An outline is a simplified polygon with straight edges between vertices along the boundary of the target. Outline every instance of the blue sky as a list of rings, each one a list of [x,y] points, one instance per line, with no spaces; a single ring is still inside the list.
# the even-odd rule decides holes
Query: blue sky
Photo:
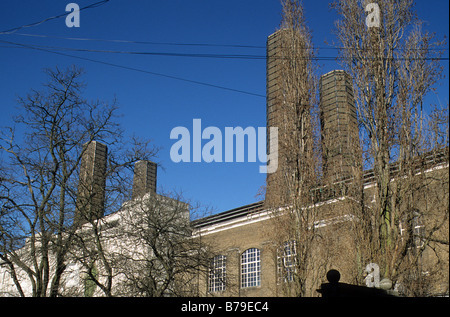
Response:
[[[281,6],[279,0],[182,0],[164,1],[112,0],[104,5],[82,11],[79,29],[66,27],[64,18],[54,19],[35,26],[21,29],[12,34],[0,34],[0,40],[25,44],[95,50],[157,52],[165,55],[137,55],[100,52],[59,51],[63,53],[126,67],[122,68],[42,51],[13,47],[0,41],[0,127],[11,124],[11,116],[16,114],[16,96],[23,96],[32,88],[39,89],[45,78],[42,69],[48,67],[64,67],[75,64],[85,69],[86,97],[92,99],[111,100],[117,98],[122,116],[120,121],[127,134],[150,139],[162,149],[156,161],[164,167],[158,171],[158,185],[167,190],[182,191],[185,197],[213,207],[219,212],[257,201],[258,189],[265,183],[265,175],[259,173],[260,163],[173,163],[170,158],[170,148],[176,141],[169,138],[172,128],[183,126],[192,131],[193,118],[202,119],[202,127],[215,126],[223,131],[225,127],[264,127],[266,123],[265,85],[265,59],[242,59],[178,56],[167,56],[166,53],[183,54],[265,55],[266,38],[278,28],[281,17]],[[62,14],[69,0],[1,0],[0,5],[0,32]],[[316,46],[320,47],[319,56],[336,56],[337,52],[331,48],[334,38],[332,31],[336,15],[329,7],[328,0],[304,0],[305,13]],[[436,32],[437,40],[449,35],[449,2],[445,0],[418,0],[416,6],[419,17],[427,22],[426,29]],[[443,61],[445,78],[437,88],[436,93],[427,97],[427,102],[446,105],[448,101],[448,61]],[[68,40],[59,37],[83,38],[178,44],[208,44],[210,46],[147,44],[95,41]],[[319,62],[322,74],[340,67],[336,61]],[[99,0],[74,0],[81,8]],[[159,76],[154,73],[185,79],[189,81]],[[38,37],[29,35],[47,35],[49,37]],[[211,85],[232,89],[220,89]],[[146,71],[139,72],[130,68]]]

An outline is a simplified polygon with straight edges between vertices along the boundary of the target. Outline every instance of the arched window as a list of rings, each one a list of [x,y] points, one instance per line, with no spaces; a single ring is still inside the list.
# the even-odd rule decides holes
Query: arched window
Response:
[[[210,265],[209,274],[209,292],[217,292],[225,290],[226,280],[226,256],[222,255],[216,255],[212,260]]]
[[[241,257],[241,287],[243,288],[260,286],[261,282],[261,267],[260,254],[260,250],[256,248],[250,248],[243,253]]]

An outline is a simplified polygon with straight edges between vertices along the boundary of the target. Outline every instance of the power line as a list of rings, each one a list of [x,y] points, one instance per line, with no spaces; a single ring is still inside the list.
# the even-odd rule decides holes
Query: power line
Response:
[[[139,41],[128,40],[112,39],[83,38],[77,37],[65,37],[48,35],[38,34],[15,33],[15,35],[44,38],[62,39],[64,40],[83,41],[104,42],[119,43],[134,44],[153,45],[176,46],[188,46],[211,47],[218,47],[241,48],[266,49],[265,46],[246,45],[238,44],[225,44],[203,43],[187,43],[165,42]]]
[[[259,94],[241,90],[203,82],[197,81],[175,76],[143,70],[138,68],[131,67],[112,63],[85,57],[58,52],[54,50],[59,50],[104,53],[126,54],[137,55],[171,56],[180,57],[216,58],[251,59],[266,59],[266,55],[223,54],[196,54],[180,53],[158,52],[130,51],[97,50],[89,49],[83,49],[49,46],[42,46],[26,44],[0,40],[0,42],[10,45],[9,47],[16,47],[37,50],[59,55],[78,59],[115,67],[139,72],[196,84],[221,89],[246,94],[264,98],[267,96]],[[431,57],[429,58],[391,58],[394,60],[449,60],[449,57]],[[318,61],[325,61],[336,60],[339,58],[334,56],[320,57],[315,56],[311,57],[306,57],[303,59],[310,59]]]
[[[87,38],[73,37],[67,37],[39,34],[16,33],[13,35],[18,35],[22,36],[44,38],[49,38],[66,40],[79,41],[107,42],[115,43],[132,44],[152,45],[171,46],[187,46],[210,47],[216,47],[239,48],[266,49],[266,46],[249,45],[237,44],[228,44],[206,43],[190,43],[168,42],[137,41],[132,40],[110,39]],[[314,47],[313,50],[350,50],[350,49],[354,50],[355,48],[347,47],[341,47],[337,46],[333,47],[329,46],[330,47]],[[428,48],[429,51],[448,51],[450,48],[444,47],[442,48]],[[355,49],[359,51],[368,51],[368,48],[357,48]],[[422,48],[410,48],[406,50],[425,50]],[[309,48],[302,48],[305,49],[311,49]]]
[[[245,94],[264,98],[267,96],[259,94],[241,90],[208,83],[179,77],[150,71],[144,70],[137,68],[122,65],[93,59],[54,51],[47,49],[36,47],[29,45],[0,40],[2,42],[8,44],[15,45],[30,49],[42,51],[54,54],[78,59],[92,62],[110,66],[118,68],[130,70],[148,74],[157,76],[176,80],[214,88]]]
[[[80,48],[60,47],[54,46],[36,45],[26,44],[14,42],[8,42],[17,45],[21,45],[45,49],[61,51],[89,52],[100,53],[122,54],[133,55],[167,56],[180,57],[214,58],[231,59],[266,59],[266,55],[233,54],[217,54],[195,53],[184,53],[162,52],[140,51],[126,51],[108,50],[88,49]]]
[[[65,12],[64,14],[60,14],[55,16],[49,17],[43,20],[25,25],[24,25],[6,30],[2,31],[0,31],[0,34],[9,34],[14,33],[19,30],[25,28],[37,26],[43,23],[56,19],[63,17],[69,14],[71,12]],[[111,0],[103,0],[86,6],[79,9],[79,11],[98,7],[103,5],[110,1]]]
[[[136,55],[159,56],[184,57],[203,58],[233,59],[260,60],[266,60],[266,55],[235,54],[216,54],[194,53],[184,53],[162,52],[140,51],[128,51],[106,50],[76,48],[52,46],[34,45],[14,42],[2,41],[3,42],[21,46],[24,48],[31,48],[29,47],[44,49],[42,50],[61,51],[90,52],[95,53],[106,53],[117,54]],[[413,58],[415,57],[408,58],[396,57],[388,58],[382,57],[381,60],[395,60],[400,61],[407,60],[411,61],[418,60],[428,61],[433,60],[448,61],[449,57],[421,57]],[[297,57],[297,59],[302,60],[327,61],[332,61],[345,58],[334,56],[310,56],[305,57]],[[290,59],[289,57],[271,57],[273,58],[285,60]],[[369,56],[363,59],[375,59]]]

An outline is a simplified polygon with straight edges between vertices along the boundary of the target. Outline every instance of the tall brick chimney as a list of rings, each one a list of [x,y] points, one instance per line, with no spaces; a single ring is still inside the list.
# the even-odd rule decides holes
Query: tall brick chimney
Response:
[[[83,149],[84,153],[81,160],[76,210],[75,220],[79,225],[93,220],[101,218],[104,214],[106,175],[107,146],[97,141],[93,141],[83,145]]]
[[[287,101],[286,96],[290,94],[286,89],[297,89],[286,79],[288,68],[286,60],[292,56],[299,56],[307,51],[303,49],[304,43],[301,35],[289,29],[280,29],[268,37],[266,51],[267,60],[266,65],[266,109],[267,131],[267,152],[271,154],[270,143],[273,138],[270,132],[270,128],[274,127],[278,127],[278,169],[273,173],[268,173],[266,177],[266,192],[265,201],[268,207],[283,205],[289,203],[292,192],[292,188],[289,184],[295,169],[291,155],[293,151],[287,146],[295,146],[287,139],[292,137],[289,124],[293,123],[285,119],[293,114],[286,112],[294,109],[285,102],[292,103],[298,102],[292,99]],[[309,118],[301,123],[305,128],[305,132],[310,126]],[[305,140],[310,136],[306,136]]]
[[[267,153],[270,153],[270,141],[273,136],[270,133],[270,128],[279,126],[281,106],[282,99],[281,101],[282,86],[280,65],[281,47],[281,41],[282,31],[277,31],[269,36],[267,40],[266,51],[267,60],[266,61],[266,109],[267,131]],[[282,169],[279,165],[276,173],[266,174],[266,189],[265,202],[269,205],[279,203],[279,197],[284,195],[279,185],[279,178],[281,177]],[[277,163],[280,165],[280,161]]]
[[[157,164],[150,161],[142,160],[135,163],[134,172],[132,194],[132,199],[144,196],[147,193],[156,193],[157,171]]]
[[[349,178],[355,173],[354,169],[359,167],[362,159],[359,148],[359,137],[357,120],[352,85],[352,80],[349,74],[342,70],[334,70],[321,76],[320,83],[320,111],[323,164],[323,172],[324,180],[328,182],[334,182]]]

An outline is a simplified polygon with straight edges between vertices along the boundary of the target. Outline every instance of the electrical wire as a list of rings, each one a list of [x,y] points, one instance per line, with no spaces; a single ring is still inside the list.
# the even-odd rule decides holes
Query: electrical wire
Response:
[[[210,58],[237,59],[264,59],[267,57],[264,55],[258,55],[236,54],[216,54],[194,53],[184,53],[162,52],[136,51],[126,51],[108,50],[88,49],[80,48],[60,47],[56,46],[34,45],[20,43],[14,42],[8,42],[17,45],[25,45],[32,46],[36,48],[40,48],[61,51],[89,52],[100,53],[124,54],[133,55],[141,55],[162,56],[185,57]]]
[[[247,45],[237,44],[225,44],[203,43],[187,43],[165,42],[139,41],[128,40],[112,39],[85,38],[75,37],[66,37],[49,35],[20,33],[15,33],[15,35],[43,38],[59,39],[77,41],[107,42],[116,43],[136,44],[147,45],[182,46],[189,46],[212,47],[242,48],[263,49],[267,48],[264,46]]]
[[[226,44],[204,43],[188,43],[166,42],[137,41],[131,40],[109,39],[88,38],[55,36],[51,35],[39,34],[19,33],[15,33],[15,35],[30,37],[46,38],[79,41],[104,42],[118,43],[131,44],[152,45],[169,46],[187,46],[210,47],[216,47],[239,48],[266,49],[266,46],[249,45],[237,44]],[[330,47],[314,47],[315,50],[344,50],[353,49],[355,48],[343,47]],[[448,51],[450,48],[444,47],[442,48],[429,48],[428,51]],[[357,50],[361,51],[365,51],[370,49],[364,48],[358,48]],[[410,48],[407,50],[424,50],[421,48]],[[303,49],[309,49],[308,47]]]
[[[49,46],[25,44],[21,43],[5,41],[0,41],[2,42],[24,47],[25,48],[31,47],[54,51],[70,51],[81,52],[104,53],[116,54],[137,55],[160,56],[182,57],[205,58],[232,59],[259,60],[265,60],[267,59],[266,55],[235,54],[216,54],[194,53],[185,53],[163,52],[137,51],[100,50],[96,49],[73,48],[67,47]],[[449,61],[448,57],[425,57],[411,58],[393,57],[389,59],[400,61],[406,60],[413,61],[417,60],[428,61],[432,60]],[[332,61],[342,59],[342,57],[332,56],[308,56],[303,58],[297,57],[298,60]],[[286,60],[289,57],[271,57],[273,58]],[[364,59],[372,59],[374,58],[369,56]],[[383,57],[382,60],[386,60],[388,59]]]
[[[210,87],[225,90],[248,95],[265,98],[267,96],[259,94],[237,89],[231,88],[209,83],[203,82],[165,74],[149,71],[133,67],[126,66],[117,64],[94,59],[79,56],[58,52],[43,48],[36,47],[29,45],[1,40],[0,41],[7,44],[19,46],[30,49],[42,51],[58,55],[63,56],[69,57],[101,64],[123,69],[135,71],[161,77],[167,78],[190,83]]]
[[[76,48],[38,45],[33,45],[0,40],[3,43],[8,44],[8,46],[0,46],[1,48],[16,47],[37,50],[54,54],[78,59],[129,70],[191,83],[220,89],[264,98],[267,96],[259,94],[241,90],[203,82],[188,79],[180,77],[153,72],[137,68],[112,63],[85,57],[63,53],[57,51],[67,51],[120,54],[137,55],[163,56],[182,57],[210,58],[233,59],[265,60],[267,55],[233,54],[212,54],[157,52],[137,51],[100,50],[94,49]],[[215,47],[266,49],[265,46],[246,45],[236,44],[191,43],[159,42],[106,39],[67,37],[37,34],[15,33],[22,29],[37,26],[43,23],[66,16],[69,12],[50,17],[40,21],[1,31],[0,35],[12,34],[16,35],[32,37],[62,39],[66,40],[79,41],[109,42],[113,43],[136,44],[155,45],[178,46]],[[337,60],[339,57],[327,56],[313,56],[304,58],[319,61],[324,61]],[[103,5],[111,0],[102,0],[79,9],[80,11],[98,7]],[[323,50],[339,50],[352,49],[354,48],[336,47],[316,47],[314,51]],[[445,60],[448,61],[449,57],[431,57],[427,58],[417,58],[417,60]],[[413,58],[391,58],[395,60],[416,60]],[[439,49],[430,49],[430,51],[448,51],[448,48]]]
[[[69,14],[71,12],[65,12],[65,13],[50,17],[47,18],[43,20],[25,25],[20,26],[9,29],[8,30],[0,31],[0,34],[11,34],[21,29],[26,28],[37,26],[46,22],[63,17]],[[79,11],[98,7],[103,5],[110,1],[111,0],[102,0],[95,3],[86,6],[79,9]]]

